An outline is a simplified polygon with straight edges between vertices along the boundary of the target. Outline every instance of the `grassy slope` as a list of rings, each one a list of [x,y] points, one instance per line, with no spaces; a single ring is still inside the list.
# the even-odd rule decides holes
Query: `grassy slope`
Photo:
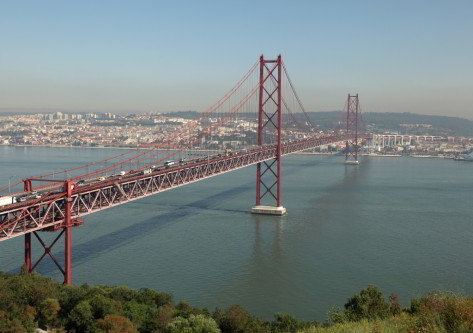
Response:
[[[462,333],[473,332],[473,299],[468,297],[441,293],[435,293],[421,298],[412,300],[411,309],[406,309],[398,315],[390,316],[384,319],[379,319],[372,320],[362,319],[359,321],[347,321],[323,327],[312,326],[310,328],[298,331],[298,333],[360,333],[364,332],[401,333],[433,332],[438,333]]]

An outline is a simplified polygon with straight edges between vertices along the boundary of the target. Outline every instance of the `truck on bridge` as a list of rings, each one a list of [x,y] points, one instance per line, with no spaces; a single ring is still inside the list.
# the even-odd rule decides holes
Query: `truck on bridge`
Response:
[[[2,196],[4,197],[0,197],[0,206],[3,206],[16,203],[17,202],[16,197],[10,196]]]

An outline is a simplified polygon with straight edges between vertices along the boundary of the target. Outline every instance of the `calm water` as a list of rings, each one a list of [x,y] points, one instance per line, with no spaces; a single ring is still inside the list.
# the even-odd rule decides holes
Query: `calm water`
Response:
[[[284,202],[289,214],[283,218],[250,215],[249,210],[254,203],[255,191],[255,167],[251,167],[153,196],[86,217],[85,226],[73,230],[73,283],[127,285],[134,288],[148,287],[173,294],[176,301],[185,299],[195,306],[212,308],[240,304],[253,313],[269,319],[276,312],[285,311],[303,319],[324,319],[329,308],[343,305],[347,298],[369,284],[377,284],[386,294],[399,293],[403,302],[432,290],[448,290],[473,294],[473,163],[436,159],[396,158],[366,158],[359,167],[343,166],[341,157],[302,155],[293,155],[284,160]],[[8,176],[21,177],[80,164],[117,154],[112,150],[9,147],[1,146],[0,151],[0,185],[8,185]],[[0,270],[16,272],[23,261],[23,237],[0,243]],[[51,260],[45,260],[38,269],[39,273],[62,279]],[[62,242],[53,251],[62,263]],[[43,253],[35,240],[34,258]],[[46,238],[54,235],[42,233]]]

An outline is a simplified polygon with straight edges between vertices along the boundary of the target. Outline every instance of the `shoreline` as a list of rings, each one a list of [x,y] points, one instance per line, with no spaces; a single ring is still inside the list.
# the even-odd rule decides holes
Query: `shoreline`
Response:
[[[309,152],[299,151],[301,152],[297,152],[293,154],[302,155],[335,155],[338,153],[324,152]]]
[[[87,146],[77,146],[55,145],[52,144],[48,145],[36,145],[4,144],[0,144],[0,146],[17,147],[21,147],[44,148],[68,148],[91,149],[108,149],[131,150],[153,150],[152,148],[127,147],[102,146],[93,147]],[[210,152],[221,151],[219,150],[215,150],[193,149],[189,149],[185,151],[206,152]],[[170,151],[176,151],[180,149],[159,148],[154,150]]]
[[[409,157],[420,158],[438,158],[449,159],[453,159],[453,155],[452,157],[448,156],[440,155],[442,156],[438,155],[409,155]]]
[[[79,146],[57,145],[52,144],[44,145],[3,144],[0,144],[0,146],[15,147],[21,147],[44,148],[68,148],[91,149],[106,149],[129,150],[152,150],[152,148],[126,147],[104,146],[98,146],[94,147],[86,146]],[[395,154],[378,154],[360,153],[359,156],[376,157],[403,157],[426,158],[453,159],[453,156],[437,155],[423,155],[409,154],[405,155]],[[306,152],[302,151],[293,154],[300,155],[306,155],[343,156],[338,152]],[[211,152],[222,151],[220,150],[196,149],[188,149],[183,151],[192,152]],[[160,148],[155,150],[168,151],[177,151],[180,149]]]

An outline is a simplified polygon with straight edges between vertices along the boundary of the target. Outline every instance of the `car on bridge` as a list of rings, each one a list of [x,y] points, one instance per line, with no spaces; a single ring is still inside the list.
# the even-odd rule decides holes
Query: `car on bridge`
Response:
[[[142,170],[141,173],[143,175],[149,174],[153,172],[153,169],[149,168],[149,169]]]

